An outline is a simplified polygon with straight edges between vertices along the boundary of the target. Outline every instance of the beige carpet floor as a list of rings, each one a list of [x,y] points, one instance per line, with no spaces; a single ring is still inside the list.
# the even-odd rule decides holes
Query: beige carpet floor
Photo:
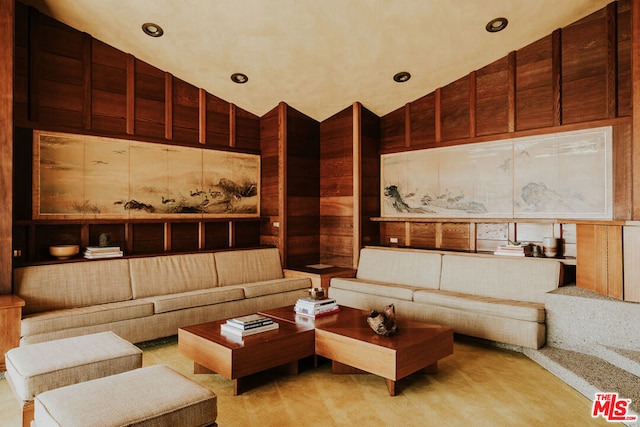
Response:
[[[311,360],[303,361],[299,375],[285,375],[267,372],[253,376],[246,391],[238,396],[233,396],[232,382],[214,374],[193,375],[193,363],[179,353],[175,338],[144,344],[144,365],[165,364],[215,391],[218,397],[218,423],[220,427],[237,426],[432,426],[613,426],[602,418],[592,419],[591,414],[592,402],[522,354],[456,337],[454,354],[440,361],[438,374],[415,374],[400,381],[397,386],[398,396],[389,397],[383,378],[372,375],[332,375],[330,362],[321,359],[318,367],[314,368]],[[0,382],[0,427],[20,426],[19,407],[3,378]]]

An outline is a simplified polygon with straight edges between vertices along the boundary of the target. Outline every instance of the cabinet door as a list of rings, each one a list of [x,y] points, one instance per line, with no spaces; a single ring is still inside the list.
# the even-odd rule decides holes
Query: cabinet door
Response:
[[[580,224],[576,226],[577,243],[577,261],[576,286],[604,295],[620,299],[623,299],[623,265],[622,242],[622,226]]]
[[[640,302],[640,264],[638,261],[640,254],[640,227],[632,226],[625,226],[623,232],[624,256],[624,301]]]

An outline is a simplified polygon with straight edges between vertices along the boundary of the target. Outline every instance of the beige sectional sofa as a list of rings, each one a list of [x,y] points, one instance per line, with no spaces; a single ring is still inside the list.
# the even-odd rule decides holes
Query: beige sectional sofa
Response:
[[[332,278],[328,294],[342,305],[368,310],[381,310],[386,304],[394,303],[397,317],[442,324],[453,327],[455,333],[523,347],[539,348],[545,344],[546,332],[544,299],[546,293],[555,289],[562,283],[563,266],[558,260],[526,258],[407,249],[374,247],[366,247],[361,250],[356,278]]]
[[[96,260],[22,267],[14,269],[14,292],[25,300],[21,325],[21,345],[110,330],[127,340],[134,343],[175,335],[179,327],[241,315],[294,303],[299,298],[307,295],[311,283],[309,278],[285,278],[277,248],[254,249],[120,259]]]

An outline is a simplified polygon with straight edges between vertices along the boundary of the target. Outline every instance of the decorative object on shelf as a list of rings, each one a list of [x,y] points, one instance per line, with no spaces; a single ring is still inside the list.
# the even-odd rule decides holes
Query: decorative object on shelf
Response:
[[[551,237],[543,237],[543,248],[544,256],[548,258],[555,258],[558,254],[558,239]]]
[[[309,289],[309,297],[315,300],[319,300],[325,298],[325,292],[324,288],[320,287],[314,287]]]
[[[398,328],[395,317],[395,308],[393,304],[387,305],[382,313],[375,310],[372,311],[367,318],[367,322],[372,329],[379,335],[388,336],[392,335],[398,332]]]
[[[101,233],[99,237],[99,246],[101,247],[105,247],[109,246],[110,242],[110,235],[107,233]]]
[[[49,254],[60,260],[68,259],[78,254],[79,252],[79,245],[53,245],[49,247]]]

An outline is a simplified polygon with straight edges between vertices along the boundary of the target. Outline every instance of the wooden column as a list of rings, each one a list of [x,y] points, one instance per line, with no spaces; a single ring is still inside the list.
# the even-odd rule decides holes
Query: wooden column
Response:
[[[12,292],[12,226],[13,204],[13,94],[14,68],[14,35],[15,5],[14,0],[0,0],[0,51],[2,55],[0,62],[0,159],[0,190],[3,195],[3,202],[0,206],[0,294],[7,294]]]
[[[632,0],[632,27],[631,31],[632,47],[632,52],[631,56],[632,60],[632,106],[640,106],[640,0]],[[632,216],[635,221],[640,217],[640,108],[632,108],[633,135],[632,136],[632,165],[633,199]]]

